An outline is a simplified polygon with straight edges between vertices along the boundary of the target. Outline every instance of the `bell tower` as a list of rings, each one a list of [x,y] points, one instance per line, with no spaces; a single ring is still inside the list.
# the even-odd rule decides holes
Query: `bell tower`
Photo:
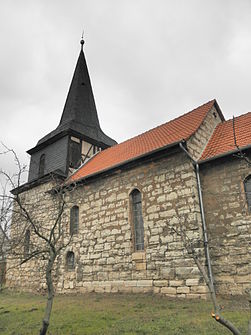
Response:
[[[38,141],[37,145],[31,149],[27,151],[31,156],[28,181],[29,182],[33,181],[51,173],[56,173],[61,175],[66,178],[69,173],[85,162],[98,152],[117,143],[105,134],[102,130],[100,126],[96,107],[91,83],[84,53],[83,48],[84,42],[83,37],[80,42],[81,46],[80,52],[61,118],[58,127]]]

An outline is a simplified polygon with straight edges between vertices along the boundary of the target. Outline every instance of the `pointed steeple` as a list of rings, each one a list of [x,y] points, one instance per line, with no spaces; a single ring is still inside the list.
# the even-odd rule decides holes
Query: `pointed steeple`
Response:
[[[83,46],[84,42],[82,37],[81,42],[81,49],[63,111],[59,125],[54,130],[38,141],[37,145],[31,149],[27,151],[31,156],[28,181],[38,180],[51,173],[55,173],[61,176],[67,177],[72,170],[78,168],[81,163],[85,162],[98,152],[117,143],[103,132],[100,126],[93,93],[87,66],[83,50]]]
[[[69,90],[63,111],[59,125],[56,129],[41,139],[40,139],[35,148],[31,149],[32,150],[50,140],[56,136],[57,137],[61,135],[59,134],[72,132],[84,137],[98,144],[102,149],[116,144],[116,141],[115,141],[103,133],[100,126],[90,79],[88,70],[83,50],[84,39],[81,39],[81,48],[71,84]]]
[[[91,84],[87,66],[83,50],[83,39],[81,39],[81,49],[75,70],[66,101],[61,119],[59,124],[62,125],[70,122],[75,122],[80,123],[84,125],[88,125],[89,127],[100,128],[98,117]]]

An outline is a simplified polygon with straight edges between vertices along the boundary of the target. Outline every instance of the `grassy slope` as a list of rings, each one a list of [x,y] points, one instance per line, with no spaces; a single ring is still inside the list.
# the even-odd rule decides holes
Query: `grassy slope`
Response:
[[[54,303],[51,324],[49,328],[48,334],[55,335],[74,335],[101,334],[118,335],[125,334],[130,335],[149,334],[166,334],[171,335],[180,334],[221,335],[230,333],[210,318],[211,308],[210,302],[194,300],[171,300],[166,297],[162,297],[149,295],[127,295],[123,294],[111,295],[85,294],[87,295],[56,296]],[[0,334],[5,335],[21,335],[38,334],[45,304],[46,298],[38,295],[11,293],[6,291],[0,294]],[[228,310],[224,312],[224,315],[233,321],[246,334],[248,318],[248,310],[246,304],[239,300],[232,305],[230,301],[223,302]]]

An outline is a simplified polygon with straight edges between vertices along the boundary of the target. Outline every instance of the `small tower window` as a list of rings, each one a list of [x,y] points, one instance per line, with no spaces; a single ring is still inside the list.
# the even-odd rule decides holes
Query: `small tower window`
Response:
[[[71,208],[70,215],[70,233],[71,235],[76,234],[78,233],[79,223],[79,208],[78,206],[74,206]]]
[[[245,190],[247,202],[249,211],[251,211],[251,175],[250,175],[245,179],[244,184]]]
[[[134,247],[135,251],[139,251],[144,250],[144,226],[142,214],[142,208],[141,193],[136,189],[131,192],[130,198],[131,202],[132,218],[133,229],[134,237]]]
[[[42,177],[44,175],[45,165],[45,154],[43,154],[40,156],[39,167],[39,177]]]
[[[75,140],[70,139],[69,148],[69,166],[75,169],[76,169],[80,166],[81,160],[81,143],[79,142],[73,141]]]
[[[68,253],[67,251],[66,260],[66,266],[68,271],[74,270],[75,266],[75,257],[74,252],[70,251]]]
[[[24,255],[25,259],[29,254],[30,250],[30,231],[28,228],[25,233],[24,242]]]

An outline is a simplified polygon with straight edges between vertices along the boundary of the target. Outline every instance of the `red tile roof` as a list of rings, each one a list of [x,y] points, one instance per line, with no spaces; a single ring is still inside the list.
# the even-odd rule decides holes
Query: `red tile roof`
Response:
[[[227,153],[237,149],[234,140],[233,123],[232,119],[219,124],[216,128],[204,151],[201,156],[200,160],[206,160],[223,154],[227,154]],[[235,130],[237,145],[241,148],[251,145],[251,112],[248,113],[235,118]]]
[[[201,124],[206,116],[213,106],[218,104],[214,99],[205,104],[177,118],[137,136],[119,144],[102,151],[92,158],[75,172],[68,180],[69,182],[78,180],[86,177],[109,169],[135,159],[145,154],[151,153],[153,151],[180,141],[184,139],[186,140],[192,136]]]

